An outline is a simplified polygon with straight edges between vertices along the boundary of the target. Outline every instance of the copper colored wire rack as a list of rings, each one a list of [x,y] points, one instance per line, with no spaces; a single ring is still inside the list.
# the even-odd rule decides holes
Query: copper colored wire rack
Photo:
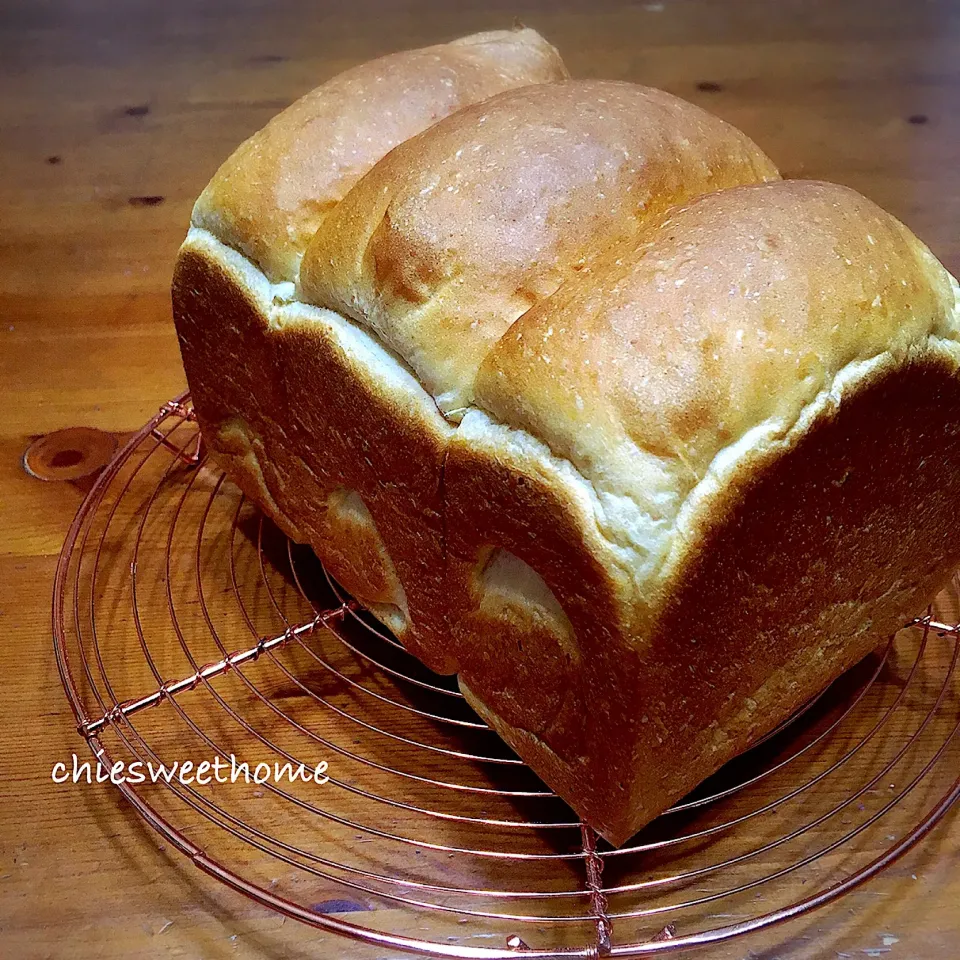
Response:
[[[928,833],[960,795],[960,702],[957,586],[794,717],[617,850],[595,837],[469,709],[452,679],[431,674],[333,582],[310,551],[285,540],[206,458],[187,395],[169,403],[127,443],[91,489],[66,538],[56,575],[53,622],[57,661],[80,733],[107,771],[114,764],[226,761],[313,768],[326,760],[328,783],[270,779],[206,784],[128,779],[116,785],[142,817],[199,868],[261,904],[311,926],[421,956],[478,958],[634,956],[692,949],[777,924],[829,903],[880,872]]]

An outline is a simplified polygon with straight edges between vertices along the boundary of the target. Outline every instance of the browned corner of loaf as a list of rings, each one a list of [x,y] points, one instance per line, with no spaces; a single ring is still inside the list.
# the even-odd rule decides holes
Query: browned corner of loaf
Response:
[[[254,268],[246,269],[240,257],[228,261],[209,249],[184,247],[177,260],[173,285],[174,316],[186,375],[198,421],[214,460],[252,501],[256,502],[286,535],[297,542],[310,542],[316,533],[317,511],[323,508],[328,491],[306,468],[288,437],[288,406],[284,379],[278,365],[275,335],[270,326],[270,305],[264,295],[266,288]]]
[[[444,435],[425,428],[357,356],[341,333],[350,322],[325,313],[272,303],[271,289],[257,270],[236,254],[202,240],[199,249],[185,247],[176,266],[173,300],[184,364],[200,424],[215,460],[290,538],[309,544],[343,587],[385,621],[424,662],[443,673],[456,668],[449,649],[445,597],[457,568],[444,566],[441,491]]]
[[[267,336],[269,319],[261,309],[252,291],[243,287],[217,259],[205,250],[185,248],[177,258],[172,285],[173,311],[183,361],[195,408],[202,425],[213,426],[235,417],[247,418],[253,408],[261,409],[276,405],[280,386],[276,381],[272,347]]]
[[[573,802],[574,808],[605,836],[617,836],[610,811],[625,812],[624,785],[618,778],[625,743],[611,733],[610,695],[629,683],[625,671],[630,671],[621,587],[607,566],[592,552],[585,539],[582,514],[563,485],[518,469],[465,443],[454,442],[448,455],[445,476],[449,551],[470,566],[470,588],[458,616],[455,636],[462,688],[473,706],[554,790]],[[547,617],[519,618],[485,612],[477,582],[493,549],[506,551],[533,569],[559,601],[572,629],[568,634]]]
[[[711,518],[669,592],[671,599],[652,639],[652,660],[661,665],[660,685],[681,694],[662,703],[658,711],[668,729],[703,726],[700,717],[718,721],[712,729],[703,729],[677,752],[662,789],[676,798],[768,731],[897,630],[935,595],[960,560],[960,547],[945,535],[960,500],[960,381],[954,364],[932,354],[901,368],[880,372],[843,402],[837,413],[822,415],[791,451],[756,466],[711,506]]]

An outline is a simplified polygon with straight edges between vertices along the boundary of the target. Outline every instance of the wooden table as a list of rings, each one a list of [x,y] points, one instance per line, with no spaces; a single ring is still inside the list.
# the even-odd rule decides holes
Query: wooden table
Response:
[[[26,473],[20,460],[31,439],[79,424],[119,433],[135,428],[184,385],[167,299],[173,257],[186,228],[192,201],[225,154],[293,98],[349,65],[388,51],[522,20],[540,30],[562,50],[574,75],[629,79],[660,86],[713,110],[756,138],[787,175],[833,179],[859,189],[911,225],[955,274],[960,266],[960,10],[948,0],[846,2],[668,0],[644,2],[374,0],[151,2],[25,0],[0,12],[2,174],[0,181],[0,621],[3,631],[0,708],[0,955],[19,958],[274,957],[382,957],[385,951],[335,940],[268,914],[193,870],[154,838],[111,787],[56,786],[50,778],[51,765],[81,747],[59,682],[50,639],[50,589],[58,549],[84,490],[84,482],[44,482]],[[810,919],[710,953],[716,958],[955,957],[960,936],[960,824],[951,817],[920,848],[872,884]]]

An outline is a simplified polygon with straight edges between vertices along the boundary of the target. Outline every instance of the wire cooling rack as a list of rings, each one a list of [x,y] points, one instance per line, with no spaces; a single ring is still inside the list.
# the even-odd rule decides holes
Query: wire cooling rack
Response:
[[[618,850],[597,839],[468,708],[452,679],[429,673],[330,579],[311,552],[284,539],[205,458],[187,395],[165,405],[128,443],[100,476],[69,530],[56,575],[52,623],[59,669],[82,736],[107,770],[114,764],[227,762],[314,769],[326,761],[327,783],[240,778],[228,783],[119,782],[119,788],[142,817],[199,868],[265,906],[314,927],[422,956],[466,958],[623,957],[693,949],[755,931],[829,903],[884,869],[926,834],[960,796],[960,705],[957,583],[928,611],[777,730]]]

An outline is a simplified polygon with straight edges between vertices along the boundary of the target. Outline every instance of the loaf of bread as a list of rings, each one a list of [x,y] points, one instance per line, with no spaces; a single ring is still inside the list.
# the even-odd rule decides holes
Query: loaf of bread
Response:
[[[335,577],[430,667],[457,675],[468,701],[583,819],[617,845],[822,689],[927,603],[960,559],[960,550],[943,533],[960,497],[960,317],[957,283],[906,227],[849,188],[780,178],[773,164],[746,136],[713,116],[666,93],[626,83],[569,80],[556,52],[532,30],[480,35],[370,63],[330,81],[279,116],[229,158],[199,199],[174,275],[174,310],[188,382],[211,456],[289,536],[312,547]]]

